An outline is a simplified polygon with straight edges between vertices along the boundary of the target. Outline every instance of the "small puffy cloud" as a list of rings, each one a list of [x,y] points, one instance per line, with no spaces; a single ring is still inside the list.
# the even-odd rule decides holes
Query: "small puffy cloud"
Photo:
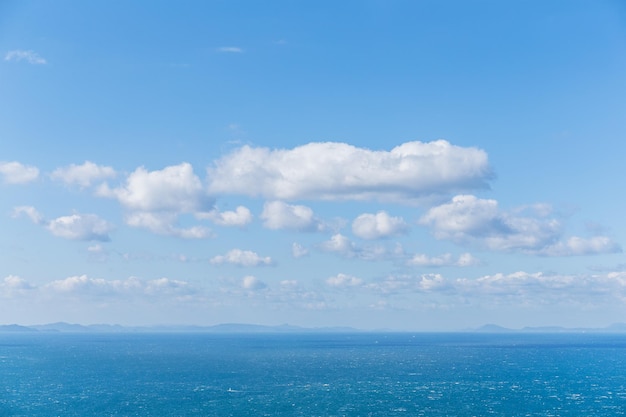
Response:
[[[47,63],[47,61],[35,52],[31,50],[13,50],[6,53],[4,60],[11,62],[19,62],[24,61],[30,64],[37,65],[43,65]]]
[[[125,218],[126,223],[130,226],[134,227],[143,228],[160,235],[177,237],[185,239],[202,239],[214,236],[211,230],[205,227],[199,226],[194,226],[186,228],[181,228],[176,226],[178,216],[174,213],[166,212],[131,212]]]
[[[34,207],[28,206],[21,206],[13,208],[13,217],[18,217],[23,214],[30,218],[33,223],[38,224],[44,227],[54,235],[60,237],[73,240],[100,241],[106,241],[110,240],[109,233],[114,229],[113,225],[94,214],[84,214],[76,213],[66,216],[62,216],[52,220],[46,220]]]
[[[293,242],[292,247],[292,256],[295,258],[300,258],[308,255],[309,254],[309,250],[303,246],[298,243]]]
[[[86,161],[81,165],[72,164],[66,167],[58,168],[51,173],[51,177],[52,179],[61,181],[69,185],[77,185],[83,188],[89,187],[96,181],[116,177],[116,172],[112,167],[106,166],[100,166],[90,161]]]
[[[406,263],[411,266],[432,267],[456,266],[463,267],[473,266],[479,264],[479,261],[470,254],[468,253],[461,254],[456,260],[449,252],[438,256],[430,257],[425,254],[416,254]]]
[[[0,162],[0,176],[2,177],[2,181],[7,184],[21,184],[30,182],[36,180],[39,175],[39,169],[32,166],[27,166],[15,161],[10,162]]]
[[[262,281],[254,276],[246,276],[242,279],[241,286],[242,288],[249,291],[252,291],[264,289],[268,286]]]
[[[261,218],[264,222],[265,227],[273,230],[284,229],[302,231],[319,231],[324,230],[325,226],[321,221],[314,216],[313,210],[306,206],[300,205],[292,205],[279,201],[265,202]]]
[[[345,236],[339,233],[332,236],[328,241],[323,242],[320,246],[321,249],[328,252],[332,252],[341,254],[345,256],[353,256],[355,249],[355,245]]]
[[[404,233],[408,230],[408,226],[404,220],[400,217],[390,217],[385,211],[381,211],[376,214],[362,214],[355,219],[352,224],[352,230],[355,235],[363,239],[375,239],[384,238]]]
[[[76,213],[68,216],[59,217],[48,222],[46,227],[53,235],[67,239],[78,240],[87,240],[106,241],[110,240],[109,232],[113,230],[113,226],[109,223],[94,214],[80,214]]]
[[[25,280],[18,276],[13,275],[9,275],[3,279],[0,283],[0,296],[10,296],[34,289],[35,287],[30,284]]]
[[[221,226],[231,226],[242,227],[252,222],[253,217],[249,209],[243,206],[239,206],[233,211],[225,211],[221,212],[214,210],[207,212],[201,212],[196,214],[196,217],[203,219],[208,219]]]
[[[429,142],[408,142],[394,148],[390,151],[375,151],[342,143],[311,143],[291,149],[277,149],[242,147],[216,161],[214,166],[208,169],[209,191],[218,194],[241,194],[251,196],[259,196],[272,200],[318,199],[325,200],[412,200],[464,190],[487,188],[487,183],[492,177],[486,153],[479,149],[454,146],[444,140]]]
[[[441,274],[424,274],[419,276],[407,275],[391,275],[386,277],[380,281],[368,284],[367,288],[377,293],[385,295],[416,292],[419,293],[439,291],[450,292],[450,284]]]
[[[340,273],[335,276],[330,277],[326,280],[326,284],[331,287],[338,288],[357,287],[362,285],[363,283],[362,279],[352,276]]]
[[[548,217],[551,212],[541,205],[531,206],[508,212],[499,209],[497,201],[489,199],[480,199],[472,195],[460,195],[454,197],[451,202],[431,208],[420,220],[420,224],[430,227],[437,239],[447,239],[462,244],[475,244],[499,251],[519,251],[530,254],[553,256],[559,256],[617,252],[622,249],[607,237],[600,236],[589,239],[573,237],[562,242],[563,228],[559,220]]]
[[[397,244],[392,247],[380,245],[367,245],[361,246],[354,243],[347,237],[339,233],[337,233],[328,240],[321,243],[318,247],[321,251],[337,254],[345,258],[356,258],[369,261],[383,261],[400,259],[405,256],[402,246]]]
[[[233,249],[226,254],[213,257],[210,261],[212,264],[219,265],[226,263],[241,266],[249,267],[256,266],[271,265],[273,260],[269,257],[261,257],[256,252],[250,251],[246,251],[239,249]]]
[[[243,49],[239,47],[229,46],[223,46],[223,47],[216,48],[217,52],[226,53],[243,53],[244,51]]]

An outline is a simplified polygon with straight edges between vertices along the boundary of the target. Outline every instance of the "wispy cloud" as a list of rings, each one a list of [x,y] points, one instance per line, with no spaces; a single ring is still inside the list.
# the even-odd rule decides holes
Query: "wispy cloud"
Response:
[[[244,51],[245,50],[239,47],[229,46],[224,46],[222,47],[218,47],[216,50],[221,53],[243,53]]]
[[[48,63],[45,59],[35,52],[31,50],[13,50],[6,53],[4,60],[11,62],[17,62],[24,61],[30,64],[37,65],[43,65]]]

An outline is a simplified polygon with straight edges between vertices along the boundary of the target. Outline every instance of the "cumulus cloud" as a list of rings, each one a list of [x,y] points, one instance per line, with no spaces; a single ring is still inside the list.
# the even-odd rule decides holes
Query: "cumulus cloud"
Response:
[[[43,65],[47,63],[47,61],[34,51],[30,50],[13,50],[6,53],[4,60],[11,62],[17,62],[24,61],[30,64],[37,65]]]
[[[309,254],[309,250],[303,246],[298,243],[293,242],[292,247],[292,256],[295,258],[300,258],[308,255]]]
[[[313,210],[306,206],[300,205],[292,205],[279,201],[265,202],[261,218],[264,222],[264,227],[275,230],[280,229],[284,229],[302,231],[320,231],[325,229],[324,223],[315,217]]]
[[[400,217],[390,217],[385,211],[381,211],[376,214],[362,214],[355,219],[352,224],[352,230],[355,235],[363,239],[375,239],[384,238],[404,233],[408,230],[408,226],[404,220]]]
[[[226,254],[213,257],[210,261],[212,264],[219,265],[226,263],[241,266],[250,267],[254,266],[271,265],[273,260],[269,257],[261,257],[256,252],[250,251],[246,251],[239,249],[233,249]]]
[[[563,242],[563,226],[559,220],[548,217],[549,213],[545,206],[533,206],[508,212],[501,210],[496,200],[478,198],[472,195],[458,195],[453,198],[451,202],[431,208],[420,220],[420,224],[430,227],[437,239],[447,239],[462,244],[475,244],[499,251],[519,251],[530,254],[553,256],[560,256],[615,252],[622,249],[608,238],[599,236],[589,239],[573,237]]]
[[[432,267],[439,267],[450,266],[467,267],[477,265],[481,263],[469,253],[462,253],[456,260],[449,252],[441,255],[430,257],[425,254],[415,254],[411,259],[407,261],[407,264],[411,266]]]
[[[340,273],[336,275],[331,277],[326,280],[326,284],[331,287],[338,288],[357,287],[363,285],[363,280],[359,278],[345,274]]]
[[[32,166],[27,166],[15,161],[10,162],[0,162],[0,176],[2,177],[2,181],[7,184],[21,184],[30,182],[36,180],[39,175],[39,169]]]
[[[215,236],[209,228],[201,226],[194,226],[186,228],[176,227],[178,215],[174,213],[166,212],[132,212],[125,216],[125,220],[128,225],[134,227],[143,228],[160,235],[177,237],[185,239],[201,239]]]
[[[413,200],[430,196],[487,187],[487,182],[492,176],[486,153],[479,149],[454,146],[444,140],[429,142],[408,142],[394,148],[390,151],[375,151],[342,143],[311,143],[291,149],[277,149],[242,147],[216,161],[214,166],[208,169],[209,191],[219,194],[239,194],[263,197],[272,200],[320,199],[325,200]]]
[[[396,260],[405,256],[404,251],[401,245],[397,244],[391,247],[380,245],[369,245],[361,246],[354,243],[347,237],[339,233],[333,235],[330,239],[319,244],[319,249],[325,252],[334,253],[346,258],[356,258],[369,261],[377,261]]]
[[[0,296],[9,297],[24,293],[35,288],[35,287],[22,278],[18,276],[14,275],[9,275],[3,279],[0,283]]]
[[[422,293],[427,292],[442,291],[449,292],[450,286],[443,276],[439,274],[423,274],[418,276],[408,275],[390,275],[379,281],[367,284],[365,287],[377,293],[386,295],[415,292]]]
[[[97,241],[110,241],[109,233],[114,229],[113,225],[94,214],[84,214],[76,213],[67,216],[63,216],[50,220],[46,220],[34,207],[28,206],[21,206],[13,208],[13,217],[18,217],[23,214],[30,218],[33,223],[41,225],[54,235],[62,238],[74,240]]]
[[[201,212],[196,214],[196,217],[203,219],[208,219],[221,226],[231,226],[242,227],[252,222],[253,217],[249,209],[243,206],[239,206],[233,211],[225,211],[221,212],[217,210],[213,210],[209,212]]]
[[[252,291],[264,289],[268,286],[262,281],[254,276],[246,276],[242,279],[241,286],[241,287],[245,289],[245,290]]]
[[[77,185],[83,188],[89,187],[96,181],[116,177],[116,172],[112,167],[106,166],[100,166],[90,161],[86,161],[81,165],[72,164],[66,167],[58,168],[51,173],[51,177],[52,179],[61,181],[69,185]]]
[[[48,294],[61,294],[81,296],[87,295],[100,297],[131,296],[182,296],[191,294],[196,291],[186,281],[173,280],[165,277],[152,280],[144,280],[134,277],[130,277],[123,280],[108,280],[100,278],[90,278],[85,275],[81,275],[53,281],[40,288]]]
[[[345,256],[353,256],[355,253],[356,247],[350,239],[343,235],[339,233],[332,235],[328,241],[323,242],[320,246],[321,249],[328,252],[332,252],[341,254]]]
[[[201,226],[182,228],[177,225],[179,216],[186,213],[194,214],[198,216],[212,210],[212,201],[204,191],[201,181],[193,172],[192,166],[188,162],[173,166],[169,166],[161,170],[149,171],[142,167],[138,168],[127,177],[125,185],[115,188],[110,188],[106,183],[98,188],[97,195],[117,199],[127,211],[125,218],[128,225],[147,229],[158,234],[193,239],[213,236],[210,230]]]

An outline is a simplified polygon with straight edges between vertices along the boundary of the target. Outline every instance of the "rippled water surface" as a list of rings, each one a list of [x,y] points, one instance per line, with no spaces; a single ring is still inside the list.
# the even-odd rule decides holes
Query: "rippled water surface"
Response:
[[[613,416],[626,414],[626,335],[544,334],[303,334],[266,335],[164,334],[0,334],[0,416],[369,416]]]

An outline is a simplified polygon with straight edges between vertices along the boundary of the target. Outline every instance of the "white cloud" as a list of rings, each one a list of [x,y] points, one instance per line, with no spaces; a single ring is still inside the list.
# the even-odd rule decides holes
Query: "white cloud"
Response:
[[[300,258],[308,255],[309,254],[309,250],[303,246],[298,243],[293,242],[292,247],[292,256],[295,258]]]
[[[198,211],[203,211],[207,208],[211,208],[212,202],[204,192],[201,181],[193,172],[192,166],[188,163],[183,163],[173,166],[169,166],[161,170],[148,171],[141,166],[128,176],[125,186],[118,188],[110,189],[107,184],[99,188],[98,195],[105,197],[116,198],[128,210],[148,212],[159,211],[167,211],[179,213],[192,213]]]
[[[68,216],[59,217],[48,222],[46,227],[53,235],[67,239],[78,240],[87,240],[106,241],[110,240],[109,232],[113,230],[113,226],[109,223],[94,214],[80,214],[76,213]]]
[[[600,236],[589,239],[573,237],[562,243],[563,227],[557,219],[547,217],[549,212],[544,205],[531,206],[509,212],[500,210],[497,201],[489,199],[480,199],[472,195],[457,195],[450,202],[430,209],[420,220],[420,224],[431,227],[435,237],[439,239],[448,239],[461,244],[475,244],[499,251],[521,251],[525,253],[552,256],[576,255],[615,252],[622,249],[608,238]]]
[[[352,224],[352,230],[355,235],[363,239],[375,239],[384,238],[404,233],[408,230],[408,226],[404,220],[400,217],[390,217],[385,211],[381,211],[376,214],[362,214],[355,219]]]
[[[125,218],[128,225],[147,229],[157,234],[192,239],[203,238],[212,236],[210,229],[200,226],[193,226],[185,228],[178,227],[177,223],[181,214],[190,213],[200,217],[212,209],[212,201],[203,189],[201,181],[193,172],[192,166],[188,162],[173,166],[169,166],[161,170],[149,171],[142,167],[138,168],[127,177],[125,186],[111,189],[108,184],[104,184],[98,188],[97,195],[117,199],[127,211]]]
[[[306,206],[300,205],[292,205],[279,201],[265,202],[261,217],[264,221],[264,227],[271,229],[285,229],[303,231],[320,231],[325,229],[323,222],[315,217],[312,209]]]
[[[214,210],[207,212],[201,212],[196,214],[196,217],[203,219],[208,219],[221,226],[231,226],[242,227],[252,222],[253,217],[249,209],[243,206],[239,206],[233,211],[225,211],[221,212]]]
[[[58,168],[51,173],[51,179],[59,180],[69,185],[77,185],[83,188],[91,186],[94,182],[108,178],[112,178],[116,176],[116,172],[112,167],[106,166],[100,166],[90,161],[86,161],[81,165],[72,164],[66,167]]]
[[[110,240],[109,233],[114,229],[113,225],[94,214],[85,214],[75,213],[71,215],[58,217],[58,218],[48,221],[32,206],[20,206],[13,209],[13,217],[18,217],[22,214],[26,215],[34,223],[43,226],[55,236],[73,240],[85,240],[106,241]]]
[[[147,229],[156,234],[177,237],[185,239],[200,239],[215,236],[210,229],[200,226],[194,226],[186,228],[181,228],[176,226],[177,220],[177,214],[169,212],[132,212],[125,216],[125,221],[129,226]]]
[[[0,162],[0,174],[4,183],[9,184],[21,184],[33,181],[37,179],[39,175],[39,171],[38,168],[31,166],[26,166],[18,162],[15,161],[11,162]]]
[[[81,296],[87,295],[99,297],[140,296],[149,296],[153,297],[162,296],[182,296],[194,293],[195,291],[187,282],[165,278],[161,278],[152,280],[144,280],[134,277],[130,277],[124,280],[109,280],[98,278],[90,278],[84,275],[70,277],[60,280],[53,281],[40,288],[48,294],[61,294]]]
[[[438,256],[430,257],[425,254],[417,254],[407,261],[407,264],[412,266],[433,267],[455,266],[464,267],[473,266],[479,264],[479,261],[470,254],[466,253],[462,254],[455,260],[449,252]]]
[[[338,288],[357,287],[363,285],[363,280],[359,278],[341,273],[340,273],[335,276],[329,277],[326,281],[327,285],[331,287]]]
[[[443,140],[429,142],[407,142],[389,151],[375,151],[342,143],[311,143],[288,150],[282,149],[274,150],[244,146],[216,161],[214,167],[208,169],[209,191],[219,194],[241,194],[279,200],[310,199],[335,200],[411,200],[463,190],[486,188],[487,182],[492,176],[486,153],[480,149],[457,147]]]
[[[366,285],[366,288],[380,294],[398,294],[414,292],[420,293],[440,291],[449,292],[450,288],[448,281],[441,274],[424,274],[419,276],[407,275],[391,275],[386,277],[380,281],[372,283]]]
[[[323,251],[338,253],[349,257],[354,256],[355,252],[355,245],[345,236],[339,233],[332,236],[328,241],[323,242],[320,246]]]
[[[47,63],[47,61],[35,52],[31,50],[13,50],[6,53],[4,60],[9,61],[17,62],[24,61],[30,64],[38,65],[42,65]]]
[[[219,265],[227,263],[235,265],[249,267],[254,266],[271,265],[273,260],[269,257],[261,257],[256,252],[250,251],[246,251],[239,249],[233,249],[226,254],[213,257],[210,261],[212,264]]]
[[[242,279],[241,286],[246,290],[247,290],[251,291],[265,289],[267,286],[264,282],[253,276],[246,276]]]
[[[218,52],[227,53],[243,53],[244,51],[243,49],[239,47],[229,46],[223,46],[225,47],[220,47],[216,49]]]
[[[0,281],[0,296],[9,297],[13,296],[17,294],[22,294],[26,292],[35,288],[25,280],[18,276],[13,275],[9,275],[2,280],[4,281]]]

